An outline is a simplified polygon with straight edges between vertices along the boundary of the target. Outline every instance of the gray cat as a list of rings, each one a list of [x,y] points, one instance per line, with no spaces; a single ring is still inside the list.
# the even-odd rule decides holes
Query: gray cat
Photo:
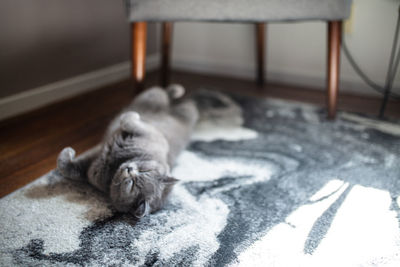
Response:
[[[102,143],[89,151],[75,158],[75,151],[69,147],[63,149],[58,158],[57,169],[63,176],[70,179],[87,181],[98,189],[108,194],[114,207],[119,211],[132,213],[135,217],[140,218],[158,210],[162,207],[172,187],[178,181],[170,176],[171,169],[178,155],[185,147],[188,142],[193,128],[198,118],[198,111],[193,101],[182,98],[184,91],[183,87],[175,85],[164,90],[155,86],[138,95],[128,107],[110,123]]]

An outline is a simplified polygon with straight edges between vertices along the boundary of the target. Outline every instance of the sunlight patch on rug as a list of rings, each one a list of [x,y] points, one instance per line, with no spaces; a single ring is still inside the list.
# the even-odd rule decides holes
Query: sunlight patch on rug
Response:
[[[398,231],[399,223],[395,212],[390,209],[392,199],[387,191],[355,185],[348,193],[345,200],[336,214],[330,228],[316,250],[311,254],[304,251],[311,229],[320,216],[351,186],[347,183],[339,180],[331,180],[318,192],[310,198],[310,204],[303,205],[287,217],[286,221],[275,226],[245,251],[239,255],[238,261],[231,266],[355,266],[361,264],[385,264],[387,258],[394,260],[393,255],[398,255],[398,247],[400,243],[400,236]]]
[[[201,141],[210,142],[216,140],[236,141],[249,139],[253,139],[257,137],[257,132],[249,128],[243,127],[244,120],[240,106],[225,95],[217,92],[207,92],[199,95],[202,97],[207,99],[200,102],[208,106],[200,110],[201,116],[191,139],[194,141]],[[210,105],[216,104],[214,99],[218,99],[217,108],[209,108]],[[208,101],[210,97],[214,97],[212,101]],[[214,103],[206,103],[214,101]]]
[[[276,170],[268,163],[264,164],[254,161],[247,161],[239,158],[235,160],[221,158],[211,159],[207,159],[204,157],[200,157],[193,152],[185,151],[178,157],[177,165],[172,172],[173,176],[184,182],[195,181],[211,181],[225,176],[242,177],[247,177],[245,182],[241,181],[239,185],[249,184],[268,180]]]
[[[45,253],[59,253],[71,251],[80,247],[79,233],[96,219],[109,217],[112,213],[105,199],[88,186],[82,188],[77,185],[62,182],[60,177],[56,174],[51,172],[42,179],[37,180],[28,187],[18,191],[0,201],[0,208],[3,219],[0,220],[0,235],[3,240],[9,240],[8,244],[1,244],[2,249],[20,247],[27,243],[32,239],[39,238],[43,240],[45,245],[44,250]]]
[[[366,128],[370,128],[378,130],[386,133],[395,135],[400,136],[400,126],[392,123],[388,123],[380,121],[378,121],[366,118],[352,114],[347,113],[343,113],[342,116],[343,118],[351,121],[360,123],[360,124],[365,126]]]
[[[171,259],[176,253],[181,253],[183,248],[196,248],[196,257],[192,264],[196,266],[201,266],[205,265],[210,256],[217,251],[219,244],[217,237],[218,233],[225,227],[229,210],[227,206],[219,199],[205,197],[198,199],[194,198],[183,185],[177,185],[171,196],[170,204],[180,208],[171,210],[163,210],[147,218],[136,225],[139,229],[143,227],[139,237],[132,242],[132,246],[140,258],[138,265],[143,264],[149,252],[155,249],[156,244],[158,259],[161,261]],[[149,222],[153,227],[147,227]],[[155,223],[150,222],[155,221]]]
[[[249,139],[253,139],[257,137],[257,133],[255,131],[241,127],[234,126],[230,124],[224,124],[212,122],[200,122],[196,128],[196,130],[191,139],[194,141],[212,141],[220,139],[231,141],[236,141]]]

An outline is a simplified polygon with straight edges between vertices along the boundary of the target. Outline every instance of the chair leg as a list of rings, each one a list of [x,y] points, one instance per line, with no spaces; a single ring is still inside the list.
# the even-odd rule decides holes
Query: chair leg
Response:
[[[340,58],[341,36],[341,29],[342,21],[328,21],[328,50],[327,73],[327,95],[328,115],[328,119],[333,119],[336,117],[338,92],[339,82]]]
[[[146,51],[147,26],[147,22],[136,22],[131,24],[131,45],[132,49],[131,54],[131,72],[134,83],[134,87],[135,91],[141,91],[143,88],[145,76]]]
[[[161,49],[162,51],[161,68],[160,73],[161,71],[161,78],[160,82],[163,87],[167,87],[170,81],[170,64],[171,50],[171,46],[173,27],[173,23],[171,22],[165,22],[163,23],[162,24],[162,45]]]
[[[266,24],[264,23],[257,23],[255,24],[256,36],[256,60],[257,64],[256,69],[257,67],[257,72],[256,81],[259,86],[263,86],[264,85],[265,67],[264,63],[265,53],[265,34]]]

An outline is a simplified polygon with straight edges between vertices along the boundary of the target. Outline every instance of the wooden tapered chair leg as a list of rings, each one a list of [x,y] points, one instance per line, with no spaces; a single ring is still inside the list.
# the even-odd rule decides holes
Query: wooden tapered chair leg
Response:
[[[163,87],[167,87],[170,81],[170,65],[171,51],[171,47],[173,28],[173,23],[171,22],[166,22],[162,23],[162,45],[161,49],[162,53],[161,64],[161,68],[160,72],[161,74],[160,78],[160,82]]]
[[[327,97],[328,115],[328,119],[333,119],[336,117],[338,93],[339,83],[340,59],[341,35],[341,29],[342,21],[328,21],[328,49],[327,72]]]
[[[255,25],[256,39],[256,67],[257,71],[256,78],[257,85],[262,86],[264,85],[265,79],[265,66],[264,62],[265,54],[265,34],[266,24],[264,23],[256,23]]]
[[[147,22],[135,22],[131,24],[131,45],[132,49],[131,54],[131,72],[134,83],[134,90],[137,92],[143,90],[145,76],[146,50],[147,26]]]

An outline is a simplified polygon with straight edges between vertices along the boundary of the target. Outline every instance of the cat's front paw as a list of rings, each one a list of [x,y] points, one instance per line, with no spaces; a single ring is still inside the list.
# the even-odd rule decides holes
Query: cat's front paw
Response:
[[[65,147],[60,153],[58,157],[58,162],[57,160],[58,165],[60,162],[62,166],[63,164],[64,163],[68,163],[72,161],[76,153],[74,149],[70,147]]]
[[[64,177],[68,177],[70,175],[69,173],[70,165],[75,156],[75,151],[74,149],[70,147],[65,147],[60,153],[57,160],[57,169]]]
[[[125,131],[130,132],[134,131],[135,123],[136,123],[140,121],[140,116],[137,112],[131,111],[129,112],[123,113],[120,118],[120,123],[121,129]]]

